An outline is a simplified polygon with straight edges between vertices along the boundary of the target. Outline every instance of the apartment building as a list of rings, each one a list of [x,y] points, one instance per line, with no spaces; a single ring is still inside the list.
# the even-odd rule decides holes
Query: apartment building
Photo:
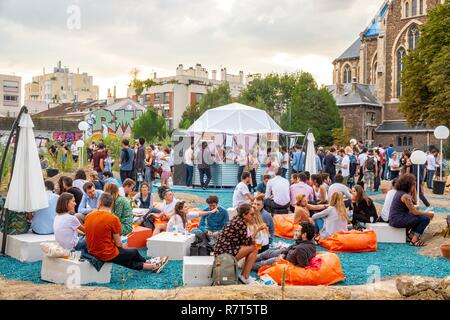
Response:
[[[208,71],[199,64],[186,70],[181,63],[176,69],[176,76],[162,77],[158,78],[155,72],[151,77],[157,84],[147,89],[137,98],[134,88],[128,88],[128,97],[132,98],[146,106],[153,106],[166,120],[169,128],[178,128],[179,123],[186,108],[194,105],[201,100],[203,96],[207,93],[207,90],[219,85],[226,81],[229,83],[231,94],[234,98],[238,97],[242,89],[258,75],[249,75],[245,77],[243,70],[236,75],[228,73],[226,68],[220,69],[220,79],[218,79],[218,74],[217,70],[211,70],[211,77]]]
[[[25,103],[37,105],[40,103],[44,110],[47,109],[47,105],[51,103],[64,103],[81,102],[93,100],[98,100],[99,88],[93,84],[93,77],[89,75],[85,72],[80,74],[78,68],[77,73],[70,72],[69,68],[65,67],[62,67],[60,60],[52,73],[46,73],[44,68],[42,75],[34,76],[32,82],[25,84]]]
[[[17,76],[9,75],[4,75],[0,74],[0,114],[4,116],[12,117],[16,117],[18,115],[21,108],[21,77]]]

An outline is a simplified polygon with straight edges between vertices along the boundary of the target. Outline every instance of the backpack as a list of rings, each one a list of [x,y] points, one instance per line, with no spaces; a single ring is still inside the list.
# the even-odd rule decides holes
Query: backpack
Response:
[[[350,162],[349,171],[350,172],[350,176],[354,176],[356,174],[357,164],[357,157],[353,154],[352,153],[349,157]]]
[[[239,284],[238,277],[238,271],[237,262],[235,258],[231,255],[227,253],[225,253],[215,257],[212,273],[213,286],[220,285],[235,285]]]
[[[374,171],[375,169],[375,161],[374,157],[369,156],[366,161],[365,167],[366,169],[366,171]]]
[[[143,220],[142,225],[143,227],[148,228],[152,230],[156,229],[155,228],[155,223],[154,225],[155,220],[155,216],[150,213],[147,213],[147,214],[143,216]]]

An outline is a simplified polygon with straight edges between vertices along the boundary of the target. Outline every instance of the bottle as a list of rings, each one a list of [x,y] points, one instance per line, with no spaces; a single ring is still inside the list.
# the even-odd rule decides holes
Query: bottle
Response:
[[[349,217],[349,221],[351,222],[353,218],[353,210],[349,210],[348,217]]]
[[[177,226],[173,226],[172,228],[172,232],[175,236],[176,234],[177,236],[178,230]]]
[[[294,233],[293,240],[297,240],[299,238],[300,234],[300,228],[299,226],[295,226],[294,229]]]

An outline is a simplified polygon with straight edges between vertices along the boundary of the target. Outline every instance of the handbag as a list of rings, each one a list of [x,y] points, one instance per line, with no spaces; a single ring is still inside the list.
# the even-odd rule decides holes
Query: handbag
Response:
[[[154,223],[155,219],[154,215],[153,215],[149,212],[143,216],[143,220],[142,225],[143,227],[148,228],[152,230],[156,229],[155,228],[155,224]]]
[[[205,232],[196,233],[194,242],[191,244],[190,251],[190,256],[210,256],[212,251],[213,251],[213,245],[209,237]]]

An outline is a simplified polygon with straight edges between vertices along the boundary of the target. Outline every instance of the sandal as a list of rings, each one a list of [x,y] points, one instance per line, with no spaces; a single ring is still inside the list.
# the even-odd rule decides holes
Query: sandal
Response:
[[[412,241],[410,241],[410,245],[416,247],[421,247],[425,246],[425,243],[423,241],[419,240],[418,240],[414,242]]]

